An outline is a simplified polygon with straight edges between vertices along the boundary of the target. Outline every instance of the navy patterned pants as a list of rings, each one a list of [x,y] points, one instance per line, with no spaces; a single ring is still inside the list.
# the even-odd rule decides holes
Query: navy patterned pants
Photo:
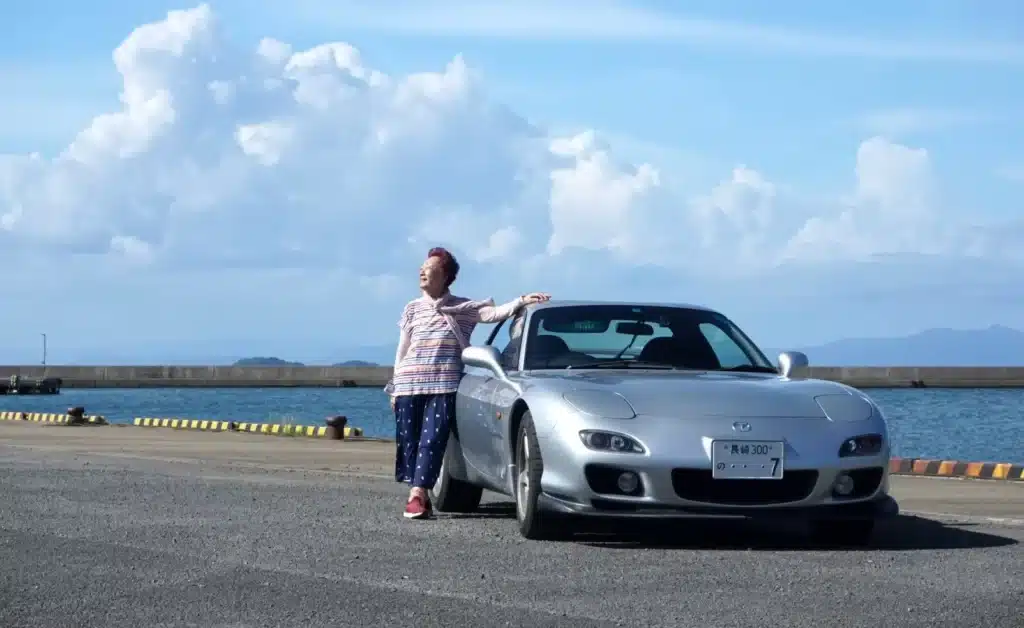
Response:
[[[454,420],[456,393],[430,395],[409,395],[399,396],[395,398],[396,434],[396,460],[395,475],[396,481],[410,484],[414,487],[431,489],[437,481],[447,444],[451,426]]]

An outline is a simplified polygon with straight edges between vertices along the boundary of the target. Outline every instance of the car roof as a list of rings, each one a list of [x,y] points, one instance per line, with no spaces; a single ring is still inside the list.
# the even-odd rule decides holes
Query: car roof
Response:
[[[530,305],[530,307],[537,310],[554,307],[577,306],[604,305],[647,307],[667,307],[682,308],[708,311],[718,313],[715,309],[700,305],[682,303],[660,302],[616,301],[584,300],[561,300],[553,299],[547,302]]]

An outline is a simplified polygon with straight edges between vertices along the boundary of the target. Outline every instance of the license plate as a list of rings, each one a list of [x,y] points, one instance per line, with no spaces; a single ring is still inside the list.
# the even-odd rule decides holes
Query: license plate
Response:
[[[784,442],[756,441],[715,440],[711,447],[712,475],[713,479],[782,479],[784,471]]]

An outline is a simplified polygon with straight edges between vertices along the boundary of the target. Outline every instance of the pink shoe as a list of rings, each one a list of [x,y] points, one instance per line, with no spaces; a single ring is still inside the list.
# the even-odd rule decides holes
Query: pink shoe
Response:
[[[431,503],[419,495],[415,495],[407,504],[404,513],[404,517],[410,519],[422,519],[429,518],[432,513]]]

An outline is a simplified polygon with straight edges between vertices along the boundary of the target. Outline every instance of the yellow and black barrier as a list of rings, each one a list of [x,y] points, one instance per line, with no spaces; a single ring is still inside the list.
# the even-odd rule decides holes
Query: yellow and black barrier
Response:
[[[890,470],[891,474],[936,477],[961,478],[996,480],[1024,481],[1024,464],[984,462],[975,462],[905,458],[891,458],[890,463]]]
[[[143,427],[150,427],[212,431],[230,431],[282,436],[296,436],[318,438],[328,437],[330,428],[326,426],[317,426],[281,423],[238,422],[177,418],[162,418],[140,417],[133,420],[133,425]],[[362,428],[345,426],[343,434],[345,438],[360,437],[364,434]]]
[[[58,424],[66,424],[74,422],[74,418],[66,414],[52,413],[37,413],[10,411],[0,411],[0,420],[23,421]],[[85,415],[82,422],[95,425],[109,425],[105,417],[98,415]]]

